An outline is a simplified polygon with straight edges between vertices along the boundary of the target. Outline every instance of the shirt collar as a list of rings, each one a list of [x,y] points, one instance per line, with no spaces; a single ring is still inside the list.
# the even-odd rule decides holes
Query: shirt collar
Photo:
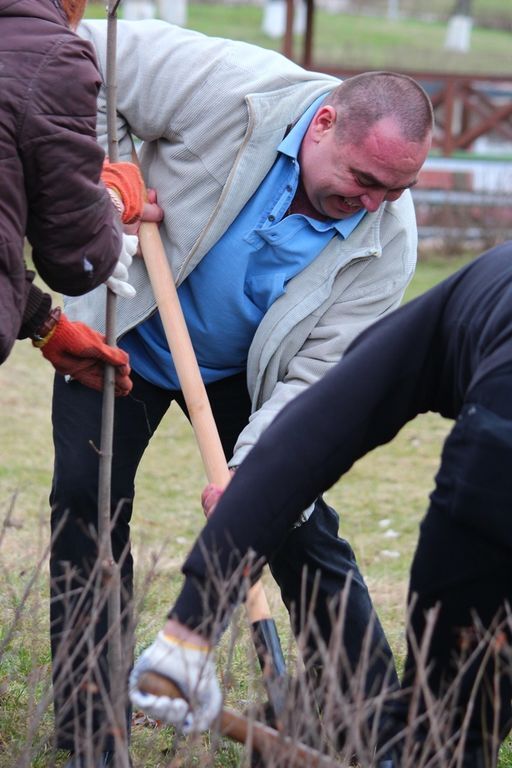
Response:
[[[326,98],[328,94],[323,94],[315,100],[296,122],[277,148],[279,152],[288,156],[297,161],[300,146],[308,127],[315,113],[320,105]]]

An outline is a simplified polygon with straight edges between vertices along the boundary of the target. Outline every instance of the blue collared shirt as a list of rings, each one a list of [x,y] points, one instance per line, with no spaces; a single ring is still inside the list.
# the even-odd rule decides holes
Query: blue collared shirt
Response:
[[[271,304],[286,292],[287,283],[316,257],[334,236],[348,237],[364,215],[362,211],[342,220],[320,221],[301,214],[285,215],[295,195],[299,180],[300,170],[298,155],[301,143],[311,120],[325,96],[321,96],[310,106],[279,145],[275,163],[257,190],[224,234],[177,290],[203,379],[206,384],[243,371],[246,367],[248,351],[258,325]],[[179,383],[158,311],[123,337],[119,345],[129,353],[131,366],[137,373],[158,386],[169,389],[179,389]]]

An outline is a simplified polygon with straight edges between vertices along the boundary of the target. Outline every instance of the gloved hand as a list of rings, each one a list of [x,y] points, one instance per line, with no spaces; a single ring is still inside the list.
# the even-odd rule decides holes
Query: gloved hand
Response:
[[[186,733],[206,730],[220,713],[222,698],[216,675],[214,662],[210,648],[206,644],[201,646],[166,635],[161,631],[151,646],[144,651],[135,664],[130,677],[130,698],[133,705],[142,710],[151,717],[179,727]],[[183,693],[186,698],[171,698],[143,692],[138,688],[138,682],[142,673],[148,671],[155,672],[171,680]]]
[[[209,483],[203,490],[201,496],[201,503],[204,514],[207,519],[214,511],[226,487],[221,487],[213,483]],[[235,472],[235,468],[230,468],[229,471],[232,477]]]
[[[105,343],[104,336],[80,322],[70,322],[58,307],[51,311],[47,324],[48,330],[44,337],[36,336],[33,340],[33,345],[40,348],[43,355],[55,368],[58,373],[69,376],[83,384],[97,390],[103,390],[104,372],[104,364],[108,363],[115,366],[115,396],[125,396],[131,391],[130,368],[127,353],[118,348],[111,347]]]
[[[118,295],[124,298],[133,298],[136,294],[135,288],[128,282],[129,278],[129,268],[137,251],[138,245],[138,236],[123,234],[122,246],[118,261],[111,275],[106,282],[107,287]]]
[[[108,190],[114,205],[119,212],[123,223],[130,224],[141,218],[145,201],[145,185],[138,166],[133,163],[127,162],[110,163],[108,159],[105,159],[101,176],[103,182]]]

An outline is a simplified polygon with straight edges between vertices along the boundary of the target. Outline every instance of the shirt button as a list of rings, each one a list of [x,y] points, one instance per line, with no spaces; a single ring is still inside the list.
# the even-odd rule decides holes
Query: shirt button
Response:
[[[268,216],[268,220],[271,222],[275,221],[275,216],[271,214],[271,215]]]
[[[286,187],[286,191],[289,192],[293,191],[292,190],[292,186],[291,185],[287,185]]]

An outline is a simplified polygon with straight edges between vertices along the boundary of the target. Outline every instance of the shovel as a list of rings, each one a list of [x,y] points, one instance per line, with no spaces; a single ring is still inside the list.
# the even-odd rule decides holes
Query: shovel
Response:
[[[139,236],[140,245],[168,343],[201,455],[208,481],[224,488],[230,480],[230,474],[222,446],[177,294],[173,277],[156,223],[143,222],[140,227]],[[252,627],[252,634],[270,705],[277,723],[284,709],[286,693],[286,666],[275,622],[272,616],[262,584],[259,580],[249,591],[246,602],[247,613]]]
[[[221,734],[241,744],[252,743],[254,748],[264,760],[268,760],[270,764],[275,764],[279,761],[288,768],[347,768],[310,747],[283,735],[278,731],[266,725],[242,715],[232,710],[223,708],[219,716],[219,730]],[[140,675],[138,682],[138,688],[143,692],[159,696],[167,696],[171,698],[184,698],[183,694],[173,681],[163,676],[153,672],[145,672]]]

